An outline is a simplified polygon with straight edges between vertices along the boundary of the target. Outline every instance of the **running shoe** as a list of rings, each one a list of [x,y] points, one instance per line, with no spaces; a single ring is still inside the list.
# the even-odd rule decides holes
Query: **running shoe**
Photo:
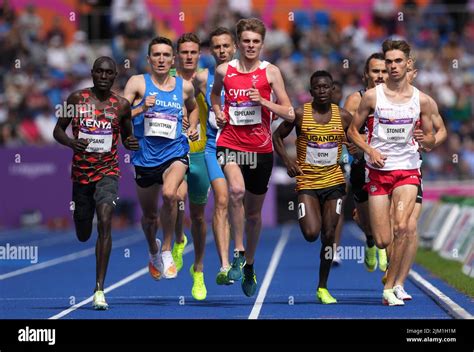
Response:
[[[150,258],[148,266],[149,272],[152,277],[156,280],[160,280],[162,278],[163,270],[163,264],[161,252],[161,241],[158,239],[156,239],[157,247],[158,247],[158,251],[157,253],[153,255],[150,252]]]
[[[253,266],[251,270],[246,264],[243,268],[243,273],[241,286],[244,293],[247,297],[250,297],[254,295],[256,291],[257,287],[257,283],[256,276]]]
[[[225,268],[221,267],[216,277],[216,283],[219,285],[232,285],[234,282],[234,280],[230,280],[228,277],[228,273],[231,267],[230,265],[229,267]]]
[[[99,310],[106,310],[108,309],[108,305],[105,299],[104,291],[100,290],[96,291],[95,292],[93,298],[93,305],[94,309]]]
[[[366,244],[365,251],[365,258],[364,263],[366,268],[369,272],[373,272],[377,267],[376,246],[368,247]]]
[[[177,277],[177,269],[172,256],[171,251],[164,251],[163,253],[162,251],[163,270],[163,277],[167,279],[172,279]]]
[[[378,260],[379,268],[382,272],[386,272],[388,265],[386,250],[384,249],[378,249],[377,247],[378,256]]]
[[[174,242],[172,250],[172,256],[178,272],[182,269],[183,265],[183,252],[188,242],[186,235],[183,232],[183,242],[181,243]]]
[[[207,295],[207,291],[204,280],[204,276],[203,272],[195,272],[194,269],[194,263],[190,268],[190,274],[193,279],[192,295],[194,299],[199,300],[203,300],[205,299]]]
[[[393,291],[396,297],[401,300],[403,301],[408,300],[412,300],[412,296],[407,293],[401,285],[398,285],[393,287]]]
[[[337,303],[337,300],[333,297],[331,295],[327,289],[325,288],[318,288],[317,293],[317,297],[319,301],[323,304],[333,304]]]
[[[404,305],[404,301],[397,298],[395,294],[393,289],[384,289],[383,292],[383,299],[382,301],[383,305],[394,306],[402,306]]]
[[[232,264],[230,269],[228,272],[228,276],[229,280],[239,281],[242,277],[242,269],[246,263],[245,256],[241,255],[236,249],[234,252],[234,256]]]

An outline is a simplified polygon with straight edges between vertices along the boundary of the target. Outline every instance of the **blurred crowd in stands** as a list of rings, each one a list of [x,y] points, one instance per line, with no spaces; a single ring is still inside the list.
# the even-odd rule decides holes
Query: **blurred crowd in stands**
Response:
[[[388,36],[405,38],[412,46],[419,75],[414,84],[436,100],[448,130],[448,139],[443,145],[424,156],[423,175],[425,180],[455,180],[474,179],[474,50],[474,1],[431,1],[425,6],[419,6],[416,1],[405,0],[400,7],[395,0],[375,0],[370,29],[361,26],[356,15],[351,25],[341,28],[331,16],[331,11],[295,9],[292,24],[289,31],[279,28],[275,22],[270,25],[266,33],[264,57],[278,66],[282,71],[288,93],[295,107],[310,100],[308,77],[317,69],[327,69],[342,85],[343,105],[345,97],[364,86],[361,78],[365,60],[372,52],[380,51],[382,41]],[[115,90],[120,94],[129,76],[147,71],[146,55],[148,42],[156,35],[166,36],[175,41],[180,34],[166,20],[153,19],[144,0],[112,0],[109,9],[102,8],[101,26],[108,28],[110,37],[103,40],[90,40],[90,34],[79,25],[71,41],[67,41],[61,16],[56,18],[47,31],[43,31],[44,21],[33,4],[16,12],[8,1],[4,1],[0,9],[0,148],[24,145],[42,145],[54,143],[52,133],[56,121],[55,110],[73,90],[91,86],[90,69],[95,58],[101,55],[110,55],[117,61],[119,70]],[[209,50],[208,33],[217,26],[225,26],[233,29],[239,18],[252,16],[261,17],[252,7],[252,0],[210,0],[199,22],[195,32],[203,42],[200,63],[202,67],[212,67],[214,63]]]

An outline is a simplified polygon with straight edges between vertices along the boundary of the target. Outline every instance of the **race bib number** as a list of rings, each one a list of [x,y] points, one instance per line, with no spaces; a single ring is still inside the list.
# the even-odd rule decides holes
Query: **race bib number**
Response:
[[[255,106],[241,106],[243,105],[235,107],[231,106],[229,108],[230,124],[239,126],[246,125],[251,125],[260,124],[262,120],[261,119],[261,105]]]
[[[165,114],[151,111],[145,114],[144,123],[144,128],[145,136],[161,137],[171,139],[175,139],[177,136],[177,128],[178,120],[177,116],[173,115]]]
[[[411,134],[413,126],[413,119],[411,118],[395,119],[379,118],[378,131],[379,138],[383,141],[391,143],[407,143]]]
[[[329,166],[337,164],[338,146],[337,142],[332,142],[320,144],[313,142],[308,142],[306,150],[306,158],[305,162],[312,165],[319,166]]]
[[[98,129],[94,131],[80,131],[78,135],[79,139],[86,139],[89,143],[85,151],[92,153],[105,153],[111,151],[112,143],[112,129]]]

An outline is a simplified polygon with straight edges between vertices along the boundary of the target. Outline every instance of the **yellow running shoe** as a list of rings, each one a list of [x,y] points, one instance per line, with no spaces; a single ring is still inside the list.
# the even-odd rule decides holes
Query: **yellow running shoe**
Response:
[[[182,269],[183,265],[183,252],[186,246],[188,241],[186,236],[183,232],[183,242],[181,243],[174,242],[172,250],[172,256],[178,272]]]
[[[234,280],[229,279],[228,276],[228,271],[230,270],[231,266],[230,266],[226,268],[221,267],[216,277],[216,283],[219,285],[232,285],[234,282]]]
[[[105,299],[104,291],[100,290],[99,290],[95,292],[93,298],[93,305],[94,309],[99,310],[106,310],[108,309],[108,305]]]
[[[364,263],[366,267],[366,268],[369,272],[373,272],[377,267],[376,246],[368,247],[366,244],[365,251],[365,258]]]
[[[382,272],[386,272],[388,264],[387,259],[386,249],[377,249],[378,255],[378,260],[379,268]]]
[[[193,279],[192,295],[194,299],[199,300],[203,300],[205,299],[207,295],[207,291],[204,280],[204,276],[203,272],[195,272],[194,269],[194,263],[190,268],[190,274]]]
[[[317,293],[317,297],[319,301],[323,304],[333,304],[337,303],[337,300],[333,297],[331,295],[327,289],[325,288],[318,288]]]

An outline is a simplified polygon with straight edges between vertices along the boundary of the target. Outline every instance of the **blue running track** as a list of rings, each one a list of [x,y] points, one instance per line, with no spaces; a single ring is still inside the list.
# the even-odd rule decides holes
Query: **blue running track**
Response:
[[[113,246],[105,286],[112,291],[105,294],[110,307],[109,311],[93,311],[90,301],[83,302],[91,297],[95,279],[95,235],[87,243],[80,243],[72,232],[54,232],[43,230],[17,230],[0,232],[0,246],[38,246],[38,262],[34,265],[28,260],[0,260],[0,319],[45,319],[53,317],[63,319],[133,319],[137,318],[180,319],[249,319],[376,319],[450,319],[454,318],[441,305],[411,280],[406,281],[405,289],[415,298],[402,307],[386,307],[381,304],[382,286],[381,282],[382,272],[367,272],[362,261],[355,258],[343,260],[341,265],[332,269],[329,279],[329,290],[338,301],[335,305],[324,305],[317,303],[315,295],[318,277],[320,242],[310,244],[304,240],[297,225],[292,224],[282,227],[263,229],[255,263],[259,290],[253,298],[245,297],[238,282],[231,286],[216,286],[215,279],[219,264],[214,242],[209,233],[205,259],[205,278],[208,294],[206,301],[194,301],[191,295],[192,280],[188,270],[193,261],[192,242],[188,244],[184,258],[184,267],[176,279],[155,281],[149,275],[146,269],[148,257],[144,235],[139,227],[113,232]],[[414,270],[470,314],[474,316],[474,305],[473,300],[457,291],[415,264]],[[363,244],[360,231],[353,223],[346,223],[343,230],[342,245],[362,252]]]

